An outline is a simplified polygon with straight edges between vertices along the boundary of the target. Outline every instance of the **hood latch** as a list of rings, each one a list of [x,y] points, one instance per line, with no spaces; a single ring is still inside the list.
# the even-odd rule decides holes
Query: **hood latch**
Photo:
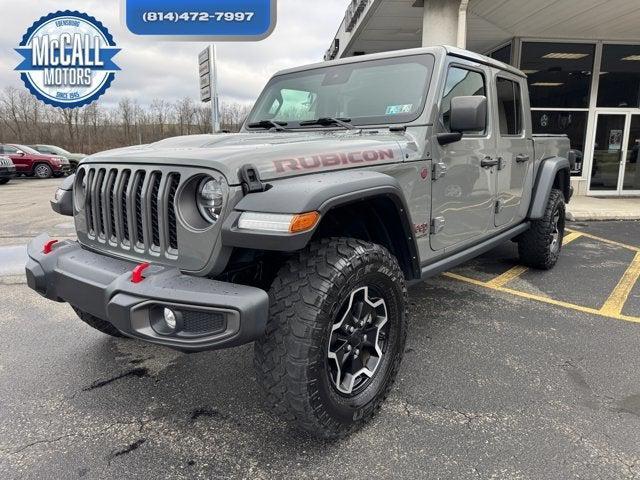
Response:
[[[239,172],[239,176],[244,194],[246,195],[250,193],[261,192],[265,191],[265,184],[263,184],[260,178],[259,173],[257,169],[254,165],[250,164],[245,164],[240,168]]]

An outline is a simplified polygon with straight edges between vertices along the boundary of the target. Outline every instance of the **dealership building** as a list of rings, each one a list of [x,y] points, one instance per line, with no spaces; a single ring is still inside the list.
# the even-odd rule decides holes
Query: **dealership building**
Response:
[[[534,129],[534,133],[567,134],[574,149],[580,152],[572,180],[577,193],[598,196],[640,195],[640,0],[353,0],[324,58],[330,59],[424,46],[448,44],[478,52],[518,67],[528,75]]]

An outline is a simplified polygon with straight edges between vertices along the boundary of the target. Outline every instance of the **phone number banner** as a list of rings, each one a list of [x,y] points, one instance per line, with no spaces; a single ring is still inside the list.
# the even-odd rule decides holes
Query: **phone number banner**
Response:
[[[276,0],[123,0],[123,17],[127,28],[134,34],[172,40],[255,41],[263,39],[270,35],[275,28],[277,15]]]

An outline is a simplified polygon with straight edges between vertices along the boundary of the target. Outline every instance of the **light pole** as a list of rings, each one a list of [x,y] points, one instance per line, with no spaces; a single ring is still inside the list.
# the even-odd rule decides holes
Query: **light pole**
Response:
[[[217,133],[221,131],[220,120],[219,102],[218,91],[217,62],[216,57],[216,47],[214,43],[210,47],[211,68],[212,102],[212,123],[213,133]]]

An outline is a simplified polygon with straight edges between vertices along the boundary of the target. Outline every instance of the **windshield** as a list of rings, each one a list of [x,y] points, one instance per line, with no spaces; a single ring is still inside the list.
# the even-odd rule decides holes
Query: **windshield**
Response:
[[[35,148],[38,150],[44,153],[51,153],[64,156],[65,155],[69,155],[69,152],[61,148],[56,146],[46,145],[41,145]]]
[[[354,125],[372,125],[410,122],[417,119],[423,110],[434,61],[432,55],[416,55],[326,67],[274,77],[264,89],[246,124],[269,120],[276,122],[286,122],[288,128],[299,128],[301,122],[330,117],[347,119]]]
[[[40,155],[40,152],[39,152],[32,148],[24,145],[19,145],[17,144],[13,146],[26,153],[31,154]]]

